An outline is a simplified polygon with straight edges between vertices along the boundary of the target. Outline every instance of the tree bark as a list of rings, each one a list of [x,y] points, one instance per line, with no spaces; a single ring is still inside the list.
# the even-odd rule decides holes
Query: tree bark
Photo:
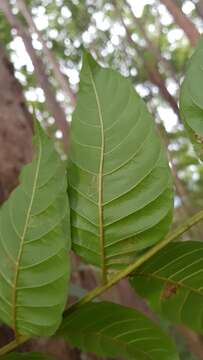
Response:
[[[13,67],[7,59],[4,49],[0,47],[0,204],[7,199],[9,194],[17,184],[18,180],[18,176],[22,166],[30,160],[32,155],[32,118],[26,107],[21,86],[14,77]]]
[[[198,40],[199,40],[200,34],[198,30],[197,30],[195,26],[190,19],[186,17],[184,13],[182,11],[173,0],[161,0],[161,1],[166,7],[174,19],[176,23],[184,32],[188,38],[188,39],[193,47],[194,46],[196,45]]]
[[[22,39],[24,43],[26,49],[32,61],[35,70],[35,74],[37,81],[39,85],[43,90],[45,95],[47,107],[50,113],[54,118],[58,128],[62,131],[63,135],[63,139],[66,152],[67,151],[68,145],[68,123],[66,119],[66,116],[62,108],[58,102],[57,102],[53,88],[48,79],[44,66],[43,62],[39,56],[37,55],[35,50],[32,45],[32,40],[30,36],[28,31],[26,31],[21,23],[17,18],[12,12],[11,8],[7,0],[0,0],[0,8],[4,14],[11,27],[16,29],[18,34]]]

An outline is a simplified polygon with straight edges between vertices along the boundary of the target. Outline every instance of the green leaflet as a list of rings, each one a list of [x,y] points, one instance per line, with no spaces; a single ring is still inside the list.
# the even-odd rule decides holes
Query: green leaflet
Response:
[[[19,353],[15,352],[17,353],[11,353],[0,358],[3,360],[28,360],[54,360],[54,358],[41,353],[32,352],[28,353]]]
[[[70,246],[70,238],[69,211],[67,195],[66,174],[65,164],[60,159],[52,143],[38,125],[36,129],[36,134],[34,139],[35,149],[35,155],[32,163],[25,166],[22,172],[19,186],[11,195],[9,199],[2,207],[0,213],[0,319],[14,329],[15,333],[38,336],[52,335],[59,326],[67,295],[67,288],[69,272],[69,262],[68,253]]]
[[[202,65],[203,59],[203,37],[202,37],[189,63],[185,78],[181,87],[180,100],[180,110],[182,119],[190,137],[196,151],[200,159],[203,160],[203,93],[202,89],[203,77],[203,69]]]
[[[102,69],[89,54],[85,54],[81,77],[77,106],[73,116],[71,132],[71,145],[69,161],[69,190],[71,209],[73,246],[75,251],[88,262],[102,268],[104,275],[110,268],[123,268],[137,256],[137,252],[159,241],[167,232],[171,222],[172,204],[172,192],[171,177],[165,153],[156,132],[154,123],[144,103],[134,90],[130,81],[111,69]]]
[[[131,278],[131,284],[142,297],[146,298],[153,309],[169,320],[175,323],[183,324],[203,334],[203,244],[200,242],[186,241],[188,242],[179,242],[170,244],[154,256],[136,271],[136,275]]]
[[[115,304],[107,302],[91,303],[84,305],[65,319],[56,335],[64,337],[71,344],[80,348],[84,351],[95,353],[100,356],[118,358],[145,360],[177,360],[178,356],[173,343],[168,336],[151,321],[142,314],[133,309],[128,308]]]

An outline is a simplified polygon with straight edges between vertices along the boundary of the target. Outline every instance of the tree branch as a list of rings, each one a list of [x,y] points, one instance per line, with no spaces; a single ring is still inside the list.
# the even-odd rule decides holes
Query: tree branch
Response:
[[[129,265],[123,270],[113,275],[105,285],[99,286],[94,289],[88,293],[78,301],[69,307],[64,313],[64,318],[70,315],[69,314],[78,309],[84,304],[89,302],[103,293],[110,288],[115,285],[120,281],[128,276],[137,269],[159,251],[171,242],[179,237],[189,229],[196,224],[203,220],[203,210],[200,211],[193,216],[185,221],[185,222],[176,229],[168,234],[165,239],[161,241],[155,245],[131,264]],[[5,354],[11,351],[20,345],[27,341],[32,337],[26,336],[22,336],[22,334],[19,338],[14,340],[5,346],[0,349],[0,356]]]
[[[49,49],[47,46],[42,34],[41,33],[37,28],[35,23],[30,13],[28,8],[25,3],[24,0],[16,0],[17,5],[19,9],[24,17],[31,31],[36,33],[41,44],[42,44],[44,53],[47,58],[48,61],[52,68],[54,76],[61,88],[65,96],[67,95],[70,99],[72,106],[75,106],[76,100],[75,94],[73,92],[70,87],[68,80],[61,71],[56,59],[54,55]]]
[[[151,52],[155,57],[165,68],[165,69],[169,71],[171,76],[175,80],[177,84],[179,84],[179,80],[177,78],[173,68],[171,64],[167,59],[163,57],[159,49],[150,39],[145,29],[144,22],[143,24],[142,18],[139,18],[134,15],[131,7],[127,0],[123,0],[125,5],[128,9],[132,16],[134,20],[134,21],[143,37],[146,42],[148,47]]]
[[[200,34],[198,30],[197,30],[195,26],[190,19],[186,17],[184,13],[182,11],[173,0],[161,0],[161,1],[166,7],[174,19],[177,25],[183,30],[190,42],[192,46],[195,46],[196,45],[198,40],[199,40]]]
[[[147,72],[149,77],[149,79],[152,83],[158,87],[162,96],[165,100],[172,108],[177,115],[179,115],[179,109],[175,99],[174,98],[169,92],[167,88],[164,80],[157,68],[154,64],[150,64],[143,56],[143,49],[140,48],[138,44],[135,43],[131,36],[131,33],[129,29],[126,25],[117,3],[115,0],[113,2],[115,9],[122,24],[125,29],[127,37],[127,39],[129,43],[136,51],[138,55],[142,61]]]
[[[47,107],[51,115],[53,116],[58,127],[63,133],[63,137],[65,150],[67,150],[68,146],[68,123],[66,119],[66,116],[62,108],[56,99],[54,91],[49,81],[45,70],[44,65],[40,57],[36,53],[34,47],[33,49],[32,40],[30,36],[21,23],[17,18],[12,12],[11,8],[7,0],[0,0],[0,8],[4,14],[7,20],[11,27],[16,29],[18,34],[22,39],[29,55],[32,61],[35,71],[36,78],[39,85],[43,90],[45,95]]]
[[[202,20],[203,18],[203,5],[202,0],[198,1],[200,2],[196,2],[192,1],[194,4],[196,8],[198,14],[201,18]]]

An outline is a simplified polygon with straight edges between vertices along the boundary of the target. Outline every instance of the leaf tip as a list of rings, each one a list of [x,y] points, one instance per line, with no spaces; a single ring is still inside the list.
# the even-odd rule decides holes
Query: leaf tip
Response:
[[[87,68],[91,71],[94,72],[95,69],[98,68],[98,65],[96,61],[93,57],[88,51],[84,49],[83,54],[83,69],[86,68]]]

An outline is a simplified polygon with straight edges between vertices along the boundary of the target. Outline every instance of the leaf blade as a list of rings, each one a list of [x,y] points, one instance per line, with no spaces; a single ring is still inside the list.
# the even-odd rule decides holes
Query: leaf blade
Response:
[[[183,324],[201,333],[203,332],[203,320],[201,315],[203,292],[203,282],[202,278],[203,268],[203,262],[202,258],[203,250],[203,245],[199,242],[191,241],[183,242],[171,243],[164,249],[154,256],[144,265],[140,267],[134,276],[130,280],[132,285],[141,296],[147,299],[154,310],[169,320],[175,323]]]
[[[203,37],[201,37],[199,42],[192,57],[191,57],[185,77],[181,87],[180,98],[180,110],[182,119],[189,136],[196,152],[201,161],[203,158],[203,102],[202,91],[201,86],[203,78],[202,66],[203,46]]]
[[[167,232],[171,221],[172,205],[172,187],[170,173],[165,155],[151,118],[144,103],[134,91],[129,81],[112,70],[102,68],[88,55],[86,55],[81,73],[81,80],[77,106],[73,118],[71,132],[71,145],[69,163],[69,192],[72,215],[72,233],[74,250],[87,261],[102,268],[104,273],[113,268],[122,268],[134,259],[138,251],[143,249],[160,240]],[[149,236],[149,229],[153,230],[153,238]],[[150,217],[152,207],[154,215]],[[158,223],[162,224],[158,231]]]
[[[135,310],[111,303],[105,302],[87,304],[83,306],[76,312],[69,315],[63,322],[56,336],[62,336],[73,345],[78,347],[85,351],[93,352],[100,356],[108,356],[116,358],[120,356],[127,359],[152,360],[178,359],[173,343],[170,340],[156,325],[143,315]]]
[[[36,127],[35,144],[35,155],[32,162],[24,167],[21,175],[19,187],[12,193],[10,198],[2,207],[0,213],[0,250],[3,258],[0,265],[0,290],[1,318],[5,323],[13,328],[16,333],[35,335],[52,334],[59,325],[66,299],[69,270],[67,253],[70,248],[70,233],[68,200],[66,196],[66,172],[65,165],[58,156],[51,141],[45,135],[39,125]]]

